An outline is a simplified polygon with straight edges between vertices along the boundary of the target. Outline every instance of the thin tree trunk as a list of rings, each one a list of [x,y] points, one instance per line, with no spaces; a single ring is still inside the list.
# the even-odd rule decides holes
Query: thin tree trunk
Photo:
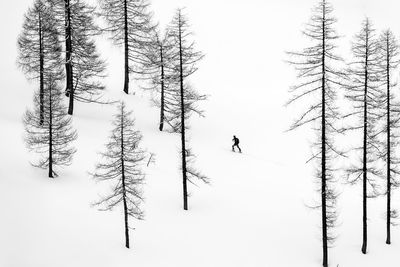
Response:
[[[389,44],[389,39],[387,39],[387,64],[386,68],[387,76],[387,216],[387,220],[386,224],[387,232],[386,244],[391,244],[391,234],[390,230],[391,224],[391,175],[390,171],[391,165],[391,149],[390,122],[390,71]]]
[[[179,15],[179,45],[180,67],[180,83],[181,105],[181,132],[182,154],[182,163],[183,185],[183,194],[184,206],[184,210],[188,210],[188,203],[187,184],[187,180],[186,159],[185,136],[185,119],[184,98],[184,91],[183,76],[182,43],[180,13]]]
[[[40,90],[39,94],[40,102],[40,125],[42,125],[44,121],[44,59],[43,46],[42,27],[42,20],[40,12],[39,14],[39,43],[40,71]]]
[[[124,211],[124,215],[125,235],[125,244],[126,248],[130,248],[129,239],[129,234],[128,215],[128,211],[126,197],[125,173],[124,158],[124,136],[123,132],[124,128],[123,119],[124,119],[123,115],[123,111],[122,109],[121,116],[121,163],[122,181],[123,199]]]
[[[161,67],[161,102],[160,115],[160,119],[159,130],[162,131],[163,131],[164,121],[164,70],[163,53],[163,49],[162,45],[160,45],[160,49]]]
[[[126,243],[125,244],[126,248],[130,248],[129,235],[128,215],[127,205],[125,193],[124,194],[123,200],[124,208],[124,216],[125,234],[125,239]],[[125,188],[125,177],[123,174],[123,187]],[[125,189],[123,190],[125,191]]]
[[[66,96],[69,97],[70,89],[70,56],[71,58],[70,51],[70,42],[69,44],[70,36],[70,27],[69,14],[68,16],[70,4],[69,1],[70,0],[66,0],[64,1],[65,5],[64,13],[65,19],[65,30],[65,46],[66,50],[65,55],[66,81]]]
[[[69,95],[69,104],[68,113],[69,115],[73,115],[74,105],[74,90],[73,83],[71,80],[71,87]],[[71,66],[70,71],[70,77],[73,77],[73,70]]]
[[[72,115],[73,113],[74,97],[73,76],[73,72],[71,59],[72,53],[72,41],[71,18],[71,9],[70,0],[65,0],[65,21],[66,55],[66,84],[67,82],[66,94],[69,98],[69,101],[68,114]]]
[[[48,174],[49,178],[54,178],[53,175],[53,131],[52,118],[53,120],[52,105],[52,89],[53,83],[52,85],[52,81],[50,78],[49,85],[49,172]]]
[[[322,144],[321,173],[322,177],[321,178],[321,193],[322,215],[322,230],[323,252],[323,266],[328,267],[328,247],[327,224],[326,197],[326,112],[325,108],[326,104],[325,93],[325,3],[324,1],[323,14],[323,22],[322,29],[323,33],[322,42],[323,42],[322,47],[322,122],[321,120],[322,126],[322,134],[321,138]]]
[[[364,110],[363,145],[363,236],[362,253],[366,255],[367,249],[367,127],[368,115],[367,111],[368,105],[367,106],[368,80],[368,57],[369,53],[368,46],[368,37],[369,39],[368,32],[366,34],[366,52],[365,65],[364,98]]]
[[[124,0],[124,38],[125,58],[125,66],[124,89],[123,89],[126,94],[130,93],[129,92],[129,55],[128,36],[128,17],[127,4],[127,0]]]

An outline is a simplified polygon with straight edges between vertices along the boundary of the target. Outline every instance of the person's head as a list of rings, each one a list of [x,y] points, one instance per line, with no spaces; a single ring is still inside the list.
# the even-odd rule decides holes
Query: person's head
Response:
[[[235,134],[234,136],[233,134],[233,138],[236,138]]]

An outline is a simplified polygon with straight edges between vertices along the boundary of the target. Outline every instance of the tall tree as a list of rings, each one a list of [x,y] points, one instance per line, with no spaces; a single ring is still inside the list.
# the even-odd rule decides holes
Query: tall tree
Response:
[[[360,163],[349,168],[347,174],[348,181],[352,184],[362,181],[363,216],[362,220],[363,226],[363,234],[362,253],[367,253],[367,198],[377,196],[377,188],[376,177],[381,175],[381,171],[377,168],[376,164],[379,156],[379,146],[377,136],[378,133],[376,125],[379,117],[379,99],[381,95],[379,88],[380,73],[379,64],[379,48],[378,43],[375,37],[375,32],[369,19],[367,18],[363,21],[361,30],[354,38],[352,49],[354,59],[350,64],[348,72],[349,81],[346,87],[347,91],[346,97],[354,103],[354,111],[345,117],[357,116],[359,122],[349,127],[348,130],[360,130],[363,134],[361,146],[354,147],[354,150],[362,154]],[[368,191],[368,185],[372,187]]]
[[[143,74],[143,70],[142,66],[145,62],[145,48],[152,43],[151,36],[156,27],[152,23],[152,15],[149,11],[149,4],[148,0],[98,0],[101,8],[101,12],[102,16],[106,21],[109,26],[105,30],[109,31],[115,44],[124,46],[124,91],[127,95],[129,92],[129,73],[139,74]]]
[[[40,93],[35,95],[34,100],[35,107],[32,111],[28,110],[25,114],[23,120],[25,126],[26,136],[25,140],[28,148],[40,154],[41,156],[37,163],[32,164],[35,166],[44,169],[48,168],[48,176],[52,178],[57,175],[53,167],[69,165],[76,150],[71,146],[71,142],[75,140],[77,136],[76,131],[72,129],[71,118],[67,116],[66,110],[62,103],[62,94],[61,90],[51,75],[47,79],[45,79],[45,86],[43,104],[43,122],[41,123],[39,118],[40,108],[39,104],[40,100]]]
[[[73,110],[73,100],[74,92],[73,79],[72,56],[72,25],[73,25],[71,16],[72,10],[71,0],[64,0],[64,10],[61,9],[61,15],[63,12],[64,18],[64,28],[65,48],[65,52],[66,86],[66,94],[70,99],[69,110],[68,114],[72,114]],[[61,0],[57,3],[62,5]],[[61,20],[60,19],[62,25],[62,18]]]
[[[171,80],[170,78],[171,74],[171,51],[172,47],[168,40],[168,31],[162,39],[159,33],[156,32],[153,37],[153,42],[147,46],[146,53],[146,59],[144,65],[146,77],[149,81],[148,86],[144,88],[157,94],[152,100],[155,105],[160,108],[160,115],[159,130],[163,131],[166,118],[166,114],[169,110],[170,103],[172,102],[171,97],[174,94],[169,91]]]
[[[334,146],[333,137],[338,131],[335,125],[339,118],[339,114],[335,104],[336,100],[337,90],[340,86],[343,74],[335,68],[342,62],[341,58],[335,54],[335,50],[336,46],[335,42],[338,38],[334,27],[336,20],[332,15],[333,9],[331,5],[328,1],[322,0],[316,6],[313,11],[313,15],[304,32],[305,36],[311,40],[311,45],[299,52],[288,52],[289,55],[292,59],[288,62],[294,66],[298,72],[299,83],[291,88],[291,92],[294,96],[289,100],[288,105],[301,101],[309,103],[308,107],[291,126],[289,130],[294,130],[308,124],[312,124],[318,135],[318,139],[314,144],[314,153],[309,161],[314,160],[318,163],[316,179],[319,185],[319,192],[321,201],[317,208],[321,208],[322,237],[323,263],[324,267],[328,266],[328,245],[334,241],[334,236],[333,232],[337,218],[336,205],[337,195],[335,191],[335,176],[334,159],[341,154]]]
[[[106,162],[97,164],[95,173],[93,175],[94,179],[101,181],[109,181],[114,183],[112,192],[94,204],[103,206],[102,210],[111,210],[120,203],[123,203],[125,232],[125,247],[130,248],[129,237],[129,217],[133,217],[137,219],[143,219],[143,214],[140,205],[143,200],[141,188],[145,176],[141,168],[145,162],[145,153],[139,146],[142,137],[139,131],[134,129],[134,120],[131,118],[132,112],[126,110],[125,104],[122,102],[119,106],[119,113],[114,116],[113,129],[111,133],[110,140],[106,146],[106,152],[101,153]]]
[[[104,77],[105,63],[100,57],[97,51],[94,38],[100,34],[101,32],[94,19],[95,9],[81,0],[64,0],[64,2],[56,0],[50,0],[54,15],[54,20],[60,32],[64,33],[65,43],[65,53],[66,81],[67,85],[66,94],[69,98],[68,114],[72,115],[74,110],[74,100],[85,102],[92,102],[103,103],[100,99],[105,88],[101,81]]]
[[[386,30],[381,35],[379,40],[381,63],[380,67],[383,74],[382,80],[382,84],[386,89],[383,93],[383,101],[380,105],[383,110],[381,115],[385,121],[384,126],[381,132],[385,135],[382,152],[380,156],[386,163],[386,199],[387,203],[386,208],[386,243],[391,244],[391,226],[393,223],[392,219],[398,218],[398,211],[392,208],[391,198],[393,189],[399,186],[398,176],[400,172],[399,168],[400,160],[396,155],[396,149],[399,145],[400,111],[400,104],[393,91],[397,84],[394,80],[394,74],[397,72],[399,64],[399,45],[397,40],[394,35],[390,30]]]
[[[172,56],[172,73],[171,78],[176,85],[178,90],[174,91],[179,93],[175,95],[179,97],[179,108],[181,143],[181,154],[182,166],[181,164],[183,183],[183,204],[184,210],[188,210],[188,201],[187,182],[189,181],[193,182],[193,179],[198,179],[207,183],[209,182],[208,178],[193,168],[191,162],[192,164],[193,155],[186,145],[186,129],[187,131],[186,121],[194,110],[196,110],[196,102],[205,98],[197,94],[189,84],[188,78],[198,70],[196,64],[203,58],[203,54],[200,52],[195,50],[195,42],[188,40],[192,34],[189,29],[188,21],[185,15],[183,15],[182,9],[178,9],[176,12],[174,17],[168,28],[170,41],[173,47]]]
[[[61,62],[60,51],[61,53],[61,48],[58,37],[58,33],[52,22],[52,13],[45,1],[41,0],[36,0],[31,8],[29,8],[25,16],[22,33],[20,35],[18,39],[18,65],[25,73],[29,79],[34,79],[39,81],[39,102],[40,110],[39,114],[40,120],[40,124],[42,124],[44,119],[44,95],[45,81],[50,72],[57,79],[61,77],[62,73],[53,71],[54,69],[58,69]]]

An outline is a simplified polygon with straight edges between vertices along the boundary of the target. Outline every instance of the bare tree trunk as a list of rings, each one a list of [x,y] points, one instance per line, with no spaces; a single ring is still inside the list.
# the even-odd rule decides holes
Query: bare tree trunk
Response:
[[[72,53],[72,42],[71,19],[71,9],[70,0],[65,0],[65,23],[66,55],[66,84],[67,82],[66,94],[69,98],[69,101],[68,114],[72,115],[73,113],[74,96],[73,79],[73,72],[71,59]]]
[[[53,87],[52,81],[50,81],[49,86],[49,174],[48,172],[49,178],[54,178],[53,175],[53,128],[52,121],[53,117],[52,108],[52,85]]]
[[[127,208],[126,197],[123,198],[124,208],[124,212],[125,228],[125,233],[126,245],[125,243],[126,248],[130,248],[129,235],[128,217]],[[125,178],[123,178],[123,182],[125,183]],[[124,186],[125,188],[125,185]]]
[[[187,184],[187,180],[186,159],[185,136],[185,119],[184,98],[184,91],[183,76],[182,47],[181,25],[180,18],[180,14],[179,16],[179,44],[180,66],[180,83],[181,105],[181,132],[182,154],[182,163],[183,185],[183,194],[184,206],[184,210],[188,210],[188,203]]]
[[[40,90],[39,94],[40,102],[40,125],[42,125],[44,121],[44,58],[43,47],[42,28],[42,20],[40,12],[39,14],[39,50],[40,56],[39,54],[40,60]]]
[[[74,105],[74,89],[72,79],[71,81],[71,87],[69,95],[69,104],[68,113],[69,115],[73,115]],[[73,72],[72,67],[71,65],[70,72],[70,77],[74,76],[73,75]]]
[[[366,255],[367,247],[367,125],[367,121],[368,117],[367,108],[368,108],[367,104],[368,98],[367,100],[368,80],[368,53],[369,55],[368,46],[368,33],[367,31],[366,42],[366,47],[365,70],[364,93],[364,119],[363,142],[363,236],[362,253]]]
[[[130,248],[129,239],[129,234],[128,215],[128,211],[126,199],[126,194],[125,175],[124,152],[124,133],[123,135],[124,127],[124,117],[125,116],[121,115],[121,162],[122,182],[123,197],[124,211],[124,215],[125,233],[125,237],[126,245],[125,243],[126,248]]]
[[[325,73],[325,7],[324,5],[323,16],[323,22],[322,29],[323,33],[322,55],[322,117],[321,126],[322,130],[321,135],[322,152],[321,165],[321,194],[322,216],[322,230],[323,252],[323,266],[328,267],[328,247],[327,224],[326,197],[326,110],[325,103],[326,105],[325,92],[325,78],[326,80]]]
[[[125,72],[124,89],[123,89],[126,94],[130,93],[129,92],[129,55],[128,36],[128,23],[127,4],[127,0],[124,0],[124,38],[125,58]]]
[[[387,215],[386,213],[387,219],[386,225],[387,229],[387,233],[386,244],[391,244],[391,228],[390,230],[391,224],[391,175],[390,171],[391,167],[391,140],[390,131],[391,127],[390,114],[390,62],[389,52],[390,54],[389,41],[387,41],[387,63],[386,67],[387,77]]]
[[[164,70],[163,53],[163,49],[162,45],[160,45],[160,49],[161,67],[161,102],[160,115],[160,119],[159,130],[162,131],[163,131],[164,121]]]

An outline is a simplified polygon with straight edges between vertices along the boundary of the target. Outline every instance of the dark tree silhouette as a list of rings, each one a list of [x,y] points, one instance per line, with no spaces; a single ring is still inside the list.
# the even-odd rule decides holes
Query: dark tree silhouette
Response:
[[[96,45],[93,37],[99,34],[99,29],[95,24],[93,14],[95,9],[78,0],[72,7],[73,14],[72,17],[73,24],[74,22],[72,44],[74,49],[72,53],[72,67],[74,71],[73,82],[73,90],[75,99],[82,102],[101,102],[100,99],[105,88],[103,84],[100,82],[104,76],[105,64],[96,50]],[[71,106],[71,98],[70,100],[70,108]]]
[[[152,40],[151,36],[156,27],[151,22],[152,15],[149,11],[149,2],[145,0],[99,0],[102,16],[109,26],[105,30],[110,32],[113,40],[115,44],[124,46],[124,91],[127,95],[129,92],[129,73],[139,74],[139,75],[143,74],[143,64],[145,64],[145,52],[146,46],[151,45]]]
[[[208,178],[197,171],[192,167],[193,155],[186,145],[186,134],[187,126],[185,123],[193,111],[196,111],[196,102],[205,98],[205,96],[198,95],[192,88],[186,80],[197,70],[196,63],[204,57],[201,52],[195,50],[195,44],[189,40],[191,33],[189,27],[187,18],[182,14],[182,10],[178,9],[176,12],[174,17],[168,28],[170,41],[173,48],[172,55],[172,70],[173,74],[171,76],[172,83],[177,85],[175,92],[180,92],[175,94],[175,96],[179,96],[179,111],[174,113],[173,119],[176,119],[178,114],[181,122],[175,125],[176,130],[178,125],[180,127],[181,141],[181,153],[182,165],[181,165],[183,180],[183,204],[184,210],[188,210],[188,201],[187,182],[189,181],[193,182],[193,177],[207,183],[209,182]]]
[[[64,0],[64,12],[61,12],[61,14],[64,13],[64,27],[65,49],[65,57],[66,79],[66,94],[70,99],[68,114],[72,114],[73,112],[74,89],[73,82],[73,78],[72,55],[72,34],[73,36],[72,27],[73,23],[72,22],[72,17],[71,15],[72,11],[72,7],[71,0]],[[60,0],[58,4],[62,4]],[[62,22],[62,18],[60,21]]]
[[[161,38],[159,33],[156,32],[153,37],[153,42],[147,46],[146,53],[146,59],[144,64],[145,72],[145,76],[149,81],[149,85],[144,87],[144,89],[149,90],[157,95],[152,100],[155,105],[160,108],[160,117],[159,130],[163,131],[166,118],[166,113],[171,110],[170,105],[172,102],[171,98],[174,92],[170,92],[171,82],[171,51],[172,47],[170,43],[168,43],[168,31],[163,39]]]
[[[18,39],[18,65],[24,72],[29,79],[39,80],[39,100],[40,110],[39,114],[40,120],[40,124],[42,124],[44,119],[44,81],[48,74],[56,75],[59,77],[52,77],[58,80],[61,76],[61,73],[56,74],[53,70],[58,68],[61,63],[61,58],[60,56],[61,48],[58,37],[58,33],[52,22],[52,12],[43,0],[36,0],[34,3],[32,8],[29,8],[25,16],[22,33],[20,35]]]
[[[57,166],[69,165],[76,150],[71,146],[71,142],[75,140],[77,136],[76,131],[72,129],[71,122],[71,118],[67,116],[66,109],[62,103],[62,91],[50,74],[49,79],[45,79],[45,86],[43,104],[43,122],[40,124],[39,112],[40,114],[40,93],[36,94],[34,98],[35,107],[32,111],[28,110],[25,114],[23,120],[25,126],[26,136],[25,140],[28,148],[40,154],[41,158],[33,165],[44,169],[48,168],[48,176],[52,178],[57,175],[53,168]]]
[[[350,117],[355,116],[359,119],[359,123],[348,127],[347,130],[360,130],[363,132],[362,145],[353,148],[362,154],[360,165],[351,166],[347,171],[347,179],[350,184],[355,184],[362,180],[363,210],[363,236],[362,253],[367,253],[367,198],[378,196],[377,185],[375,178],[382,175],[380,170],[376,165],[379,153],[379,146],[377,136],[378,133],[376,125],[379,117],[379,100],[381,93],[379,90],[379,47],[370,21],[368,18],[363,21],[361,31],[354,38],[352,49],[354,60],[350,64],[348,72],[349,82],[346,87],[347,91],[346,97],[354,103],[354,111],[345,116]],[[368,193],[368,183],[372,187]]]
[[[397,72],[399,64],[399,45],[397,40],[394,35],[390,30],[386,30],[381,35],[379,40],[381,63],[381,70],[383,74],[382,81],[383,85],[386,89],[383,93],[383,99],[379,106],[383,109],[382,116],[385,122],[382,130],[381,131],[384,135],[386,140],[382,144],[383,148],[380,156],[386,163],[386,198],[387,202],[386,211],[386,231],[387,229],[386,241],[387,245],[391,243],[391,226],[393,223],[392,219],[398,218],[398,210],[392,209],[391,198],[393,189],[398,187],[400,185],[397,177],[400,173],[399,166],[400,160],[396,155],[396,149],[399,145],[400,109],[400,104],[394,95],[393,90],[397,85],[393,77],[396,72]]]
[[[65,39],[66,81],[67,85],[66,94],[69,98],[68,114],[72,115],[74,110],[74,101],[103,103],[100,99],[105,88],[101,81],[104,77],[105,63],[101,60],[96,48],[94,38],[101,33],[99,27],[94,22],[95,8],[90,6],[81,0],[64,0],[64,2],[56,0],[49,0],[51,4],[54,14],[54,22],[63,34]]]
[[[143,213],[140,207],[141,202],[143,202],[142,192],[140,188],[144,180],[144,174],[141,167],[146,164],[145,156],[145,152],[138,147],[142,137],[139,131],[134,130],[134,121],[131,117],[133,113],[127,111],[123,101],[119,106],[119,113],[114,116],[113,129],[109,141],[106,146],[106,152],[102,153],[105,163],[97,164],[95,173],[93,175],[94,179],[101,181],[108,181],[114,183],[112,192],[94,204],[103,206],[102,210],[111,210],[120,203],[123,203],[125,231],[125,247],[130,248],[129,237],[129,216],[139,219],[143,219]]]
[[[339,131],[335,125],[340,116],[335,105],[336,100],[337,88],[341,86],[341,82],[343,74],[334,67],[342,61],[335,53],[335,42],[338,37],[334,29],[336,20],[332,15],[333,9],[331,5],[328,1],[322,0],[317,5],[313,11],[313,15],[304,32],[305,35],[312,41],[311,45],[300,52],[288,52],[289,55],[292,59],[288,62],[296,67],[298,74],[299,84],[292,87],[291,91],[293,95],[288,104],[301,101],[307,103],[308,107],[293,124],[289,130],[293,130],[308,124],[312,124],[318,135],[318,139],[313,146],[315,150],[312,157],[309,161],[313,160],[317,161],[319,165],[316,175],[321,202],[315,207],[321,209],[322,233],[323,263],[324,267],[328,266],[328,247],[334,240],[333,230],[337,219],[336,204],[337,194],[335,191],[335,178],[334,159],[341,154],[335,147],[333,141],[333,135]]]

